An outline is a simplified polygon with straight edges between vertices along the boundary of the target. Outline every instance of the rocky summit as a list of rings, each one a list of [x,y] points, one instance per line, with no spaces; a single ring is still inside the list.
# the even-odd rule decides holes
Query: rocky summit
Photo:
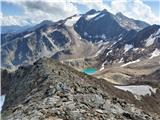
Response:
[[[2,115],[2,120],[156,120],[160,119],[158,105],[160,105],[160,101],[157,99],[160,92],[160,89],[157,88],[157,92],[151,94],[151,96],[142,97],[140,101],[134,98],[133,94],[118,89],[112,84],[102,79],[98,79],[83,73],[79,72],[72,68],[58,62],[50,58],[41,58],[32,65],[19,67],[15,72],[9,72],[6,70],[2,70],[2,78],[2,94],[6,94],[5,102],[3,106]],[[150,104],[149,99],[153,100]],[[146,99],[148,101],[146,105],[145,103]],[[155,109],[146,109],[152,107]]]

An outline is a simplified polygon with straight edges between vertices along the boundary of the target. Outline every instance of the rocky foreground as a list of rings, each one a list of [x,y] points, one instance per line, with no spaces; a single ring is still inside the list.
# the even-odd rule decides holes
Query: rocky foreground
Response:
[[[156,94],[149,96],[142,97],[141,100],[136,100],[134,96],[131,93],[122,91],[114,87],[113,85],[102,79],[97,79],[79,72],[71,68],[53,60],[48,58],[42,58],[30,66],[21,67],[13,73],[8,73],[6,70],[2,71],[2,94],[6,94],[6,97],[2,112],[2,119],[5,120],[55,120],[156,120],[160,119],[159,112],[160,114],[160,107],[159,109],[160,102],[158,99],[160,94],[160,90],[158,87]]]

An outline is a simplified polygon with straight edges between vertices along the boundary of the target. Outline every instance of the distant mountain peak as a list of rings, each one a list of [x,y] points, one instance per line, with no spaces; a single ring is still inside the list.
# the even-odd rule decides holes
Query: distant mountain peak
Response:
[[[45,26],[49,26],[54,24],[54,22],[50,20],[45,20],[43,21],[31,28],[27,29],[29,31],[33,31],[40,28]]]
[[[106,15],[107,14],[112,14],[109,12],[105,9],[104,8],[101,12],[101,13]]]
[[[108,17],[113,18],[114,15],[105,9],[104,8],[101,12],[100,10],[100,15],[106,16],[108,19]]]
[[[40,23],[38,24],[41,25],[49,25],[55,23],[53,21],[49,20],[45,20]]]
[[[35,58],[31,61],[37,60],[38,58],[47,54],[47,55],[51,56],[57,52],[64,53],[59,57],[63,56],[65,57],[69,55],[70,55],[70,50],[69,53],[67,48],[68,46],[69,50],[73,48],[74,46],[77,50],[77,43],[81,43],[86,49],[83,49],[81,53],[82,57],[87,55],[82,52],[85,51],[90,47],[90,43],[84,44],[81,39],[85,39],[86,41],[84,42],[101,42],[99,41],[105,42],[107,41],[112,42],[117,41],[122,38],[122,36],[129,32],[131,30],[137,30],[132,33],[128,35],[130,39],[137,31],[141,30],[147,26],[149,25],[144,22],[128,18],[121,13],[120,12],[115,15],[111,13],[105,9],[101,11],[96,11],[95,9],[91,9],[91,10],[84,14],[76,14],[65,19],[55,22],[53,22],[49,20],[45,20],[40,23],[39,24],[28,29],[18,34],[13,35],[7,34],[2,36],[3,50],[1,51],[5,54],[3,58],[4,58],[2,62],[6,64],[11,64],[15,65],[23,64],[26,59],[29,64],[29,61],[30,63],[28,55]],[[14,49],[15,47],[15,56],[13,56],[14,62],[11,61],[11,60],[7,63],[6,62],[11,54],[13,54],[11,52],[7,53],[9,47],[10,49],[12,45]],[[88,57],[88,55],[94,54],[95,50],[90,50],[87,54]],[[71,51],[73,57],[77,56],[76,54]],[[14,45],[12,41],[12,40],[18,41],[14,43]],[[99,46],[94,45],[97,50]],[[74,41],[77,41],[73,44],[70,44]],[[25,51],[21,51],[24,49],[21,49],[25,47]],[[62,52],[63,48],[65,52]],[[119,16],[124,16],[122,17],[117,17]],[[32,40],[33,46],[31,43]],[[23,60],[22,58],[21,56],[23,56]],[[36,46],[35,48],[33,47]],[[12,51],[14,50],[9,50]]]
[[[119,13],[116,13],[114,17],[115,17],[116,20],[120,25],[128,30],[134,29],[138,31],[148,26],[149,26],[149,24],[143,21],[132,19],[134,18],[130,18],[126,16],[122,13],[121,12],[117,12]]]
[[[98,12],[94,9],[89,10],[87,13],[86,11],[86,15],[96,14],[94,13]]]
[[[119,12],[115,14],[117,15],[116,16],[126,17],[123,13]]]
[[[107,9],[103,9],[102,12],[108,12]]]

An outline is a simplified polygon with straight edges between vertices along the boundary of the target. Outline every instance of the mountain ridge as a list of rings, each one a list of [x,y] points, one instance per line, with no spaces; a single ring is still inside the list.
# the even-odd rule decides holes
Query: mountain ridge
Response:
[[[98,119],[102,118],[105,119],[117,119],[117,117],[123,119],[128,119],[128,117],[131,119],[145,119],[146,116],[149,119],[156,118],[160,117],[152,112],[158,112],[157,102],[155,106],[155,99],[158,94],[158,90],[156,94],[152,93],[154,96],[147,96],[141,97],[142,101],[135,99],[133,95],[129,92],[125,92],[116,88],[111,84],[106,81],[101,79],[97,79],[91,76],[86,75],[77,71],[72,68],[58,62],[57,62],[50,58],[42,58],[30,66],[21,67],[12,74],[12,79],[6,77],[6,80],[10,80],[9,90],[2,89],[2,93],[7,94],[5,102],[3,107],[2,114],[2,119],[19,119],[23,118],[30,119],[28,118],[41,119],[49,119],[48,117],[56,119],[60,118],[63,119],[77,119],[81,118],[86,119],[91,119],[96,117]],[[153,107],[154,104],[154,109],[146,109],[151,105]],[[147,102],[147,98],[153,100],[152,102]],[[138,108],[136,107],[141,105],[142,105],[142,108]],[[2,85],[4,85],[4,81],[2,79]],[[79,111],[77,115],[77,111]],[[147,103],[143,102],[146,101]],[[134,107],[133,102],[135,105]]]

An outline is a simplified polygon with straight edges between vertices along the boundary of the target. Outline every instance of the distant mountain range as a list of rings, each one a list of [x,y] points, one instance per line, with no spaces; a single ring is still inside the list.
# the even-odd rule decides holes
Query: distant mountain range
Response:
[[[13,25],[11,26],[1,26],[1,34],[10,33],[19,33],[24,31],[31,27],[32,26],[23,26]]]
[[[45,20],[40,23],[36,25],[24,26],[15,25],[7,26],[1,26],[1,34],[10,34],[8,33],[12,34],[10,33],[16,34],[26,31],[36,30],[34,29],[39,28],[45,24],[49,24],[48,25],[53,23],[54,22],[47,20]]]
[[[153,25],[151,26],[147,23],[142,21],[131,19],[125,16],[121,12],[114,15],[106,10],[98,11],[92,9],[86,13],[78,15],[74,15],[65,19],[56,22],[48,21],[47,20],[33,27],[27,28],[21,32],[17,32],[7,33],[1,35],[2,41],[1,49],[2,61],[2,67],[6,68],[15,68],[20,65],[25,64],[30,64],[40,58],[44,56],[52,56],[52,58],[61,60],[83,58],[92,58],[99,55],[102,55],[98,61],[98,65],[106,59],[113,62],[113,61],[123,59],[124,63],[125,62],[137,59],[140,57],[145,54],[149,55],[155,50],[159,51],[159,25]],[[135,48],[142,49],[143,46],[144,51],[137,54],[134,49],[132,53],[132,58],[128,57],[128,52]],[[110,56],[112,53],[112,57],[103,55],[108,54],[107,51],[110,52]],[[153,47],[148,49],[148,46],[153,46]],[[147,39],[153,39],[148,41],[146,44]]]

